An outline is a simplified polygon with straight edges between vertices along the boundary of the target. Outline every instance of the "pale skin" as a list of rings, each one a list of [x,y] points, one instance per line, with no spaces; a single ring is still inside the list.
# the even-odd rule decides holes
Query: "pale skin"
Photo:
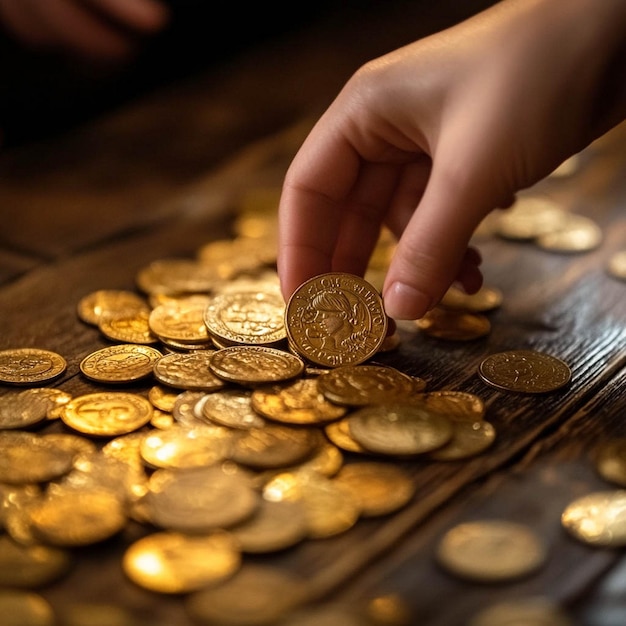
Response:
[[[517,191],[529,187],[626,117],[626,0],[505,0],[462,23],[368,62],[351,77],[306,138],[287,171],[280,200],[278,268],[284,297],[288,299],[297,287],[312,276],[335,270],[363,275],[383,224],[399,239],[383,285],[383,298],[387,314],[394,319],[418,319],[435,306],[453,282],[459,282],[470,294],[481,287],[480,254],[468,245],[474,230],[490,211],[512,205]]]
[[[58,52],[100,61],[115,61],[125,59],[135,51],[141,39],[159,31],[168,23],[169,13],[166,6],[158,0],[0,0],[0,20],[7,31],[24,45],[38,50]]]

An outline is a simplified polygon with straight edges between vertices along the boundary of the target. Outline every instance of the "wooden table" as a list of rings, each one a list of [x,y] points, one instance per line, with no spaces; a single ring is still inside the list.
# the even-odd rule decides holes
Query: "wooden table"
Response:
[[[614,488],[599,477],[590,458],[595,443],[626,434],[626,284],[607,274],[606,265],[612,254],[626,247],[626,128],[622,125],[581,153],[581,165],[573,176],[543,180],[534,191],[547,194],[575,212],[594,218],[604,231],[603,244],[591,252],[565,255],[544,251],[533,245],[482,234],[475,240],[484,257],[486,283],[503,291],[503,306],[488,314],[493,328],[487,337],[464,343],[430,338],[408,323],[400,326],[402,344],[381,359],[427,381],[429,390],[454,389],[477,393],[487,404],[486,418],[497,428],[497,442],[485,453],[468,461],[447,463],[418,460],[407,464],[419,487],[412,503],[387,518],[360,521],[352,530],[333,538],[308,542],[260,561],[307,578],[320,601],[359,603],[383,595],[398,597],[411,609],[410,625],[460,626],[483,607],[505,600],[545,596],[564,608],[577,626],[620,626],[626,623],[626,560],[622,549],[595,549],[573,539],[560,526],[560,513],[571,500],[594,490]],[[232,235],[233,219],[244,198],[261,191],[278,191],[282,175],[310,125],[359,63],[462,18],[486,3],[467,3],[463,10],[446,1],[436,9],[425,3],[349,9],[236,54],[179,83],[172,83],[47,141],[27,143],[0,153],[0,348],[39,347],[60,352],[70,366],[56,386],[75,395],[102,388],[81,376],[78,366],[83,357],[108,343],[96,330],[77,319],[78,299],[96,289],[136,289],[136,272],[156,258],[192,257],[203,243]],[[462,521],[488,518],[523,521],[548,543],[548,562],[536,573],[517,582],[494,585],[463,582],[442,571],[434,562],[434,549],[445,530]],[[179,597],[160,596],[134,586],[124,577],[118,561],[128,537],[83,551],[75,568],[61,581],[38,591],[60,613],[73,603],[116,606],[132,612],[138,624],[185,626],[189,621]],[[562,358],[572,369],[572,382],[563,390],[541,395],[510,394],[487,386],[477,375],[478,364],[489,354],[511,349],[536,349]]]

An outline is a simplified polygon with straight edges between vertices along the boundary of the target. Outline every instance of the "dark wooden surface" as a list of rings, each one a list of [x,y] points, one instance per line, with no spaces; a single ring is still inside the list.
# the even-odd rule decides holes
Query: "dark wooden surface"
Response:
[[[589,455],[594,444],[604,438],[626,435],[626,285],[605,272],[611,254],[626,247],[626,128],[619,127],[584,150],[579,170],[572,177],[545,179],[537,187],[574,211],[594,218],[605,232],[601,247],[585,254],[560,255],[488,235],[477,236],[488,284],[503,290],[503,306],[489,315],[493,327],[488,337],[470,342],[448,342],[426,337],[409,324],[400,324],[401,347],[379,358],[427,381],[430,390],[457,389],[480,394],[499,436],[491,450],[467,462],[406,462],[419,487],[415,498],[405,509],[387,518],[363,521],[340,537],[308,542],[260,561],[304,577],[320,601],[360,602],[381,594],[398,594],[411,607],[411,625],[461,626],[478,610],[499,600],[546,596],[563,606],[577,626],[623,626],[626,622],[626,560],[622,549],[592,549],[567,537],[559,522],[562,509],[574,498],[599,488],[612,488],[597,476]],[[135,289],[135,273],[154,258],[191,257],[203,243],[232,235],[233,218],[244,195],[260,188],[278,189],[284,170],[312,122],[361,62],[464,17],[487,3],[392,3],[362,11],[352,6],[312,25],[242,51],[182,81],[171,83],[46,141],[30,141],[0,154],[0,348],[39,347],[61,352],[70,365],[57,386],[75,394],[100,388],[79,375],[79,360],[108,342],[77,318],[76,305],[83,295],[100,288]],[[433,549],[444,531],[461,520],[496,517],[523,521],[537,530],[550,547],[547,563],[538,573],[518,582],[494,586],[462,582],[442,572],[433,561]],[[151,625],[188,624],[181,598],[156,595],[131,585],[120,570],[119,556],[133,533],[83,552],[68,577],[39,592],[60,610],[74,603],[110,603],[133,611]],[[574,372],[568,388],[538,397],[510,394],[489,388],[477,376],[477,366],[486,355],[507,349],[539,349],[564,359]]]

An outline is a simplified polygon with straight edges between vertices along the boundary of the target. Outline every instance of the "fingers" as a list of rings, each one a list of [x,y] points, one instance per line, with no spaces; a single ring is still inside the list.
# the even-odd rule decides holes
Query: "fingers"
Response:
[[[87,57],[107,59],[123,58],[131,52],[136,43],[130,31],[150,32],[161,28],[167,20],[166,7],[155,0],[45,0],[0,0],[0,15],[7,26],[20,40],[37,47],[50,47],[64,50]]]

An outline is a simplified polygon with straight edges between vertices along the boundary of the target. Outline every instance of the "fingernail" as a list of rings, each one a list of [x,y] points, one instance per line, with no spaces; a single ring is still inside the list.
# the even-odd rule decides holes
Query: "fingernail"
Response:
[[[398,282],[394,282],[384,292],[383,299],[386,312],[392,318],[399,320],[412,320],[419,319],[429,310],[431,303],[430,297],[425,294],[406,284]]]

